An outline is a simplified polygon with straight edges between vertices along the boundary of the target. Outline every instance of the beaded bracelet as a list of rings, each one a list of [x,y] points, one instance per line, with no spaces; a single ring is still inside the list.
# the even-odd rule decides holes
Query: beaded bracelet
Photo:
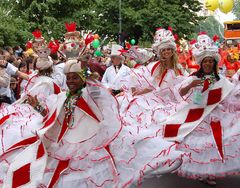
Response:
[[[45,110],[39,103],[33,108],[41,114],[44,110]]]

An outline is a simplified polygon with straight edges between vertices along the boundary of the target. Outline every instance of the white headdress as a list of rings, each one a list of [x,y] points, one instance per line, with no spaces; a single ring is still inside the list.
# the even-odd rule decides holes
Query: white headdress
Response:
[[[126,54],[126,56],[130,56],[129,57],[134,59],[137,63],[143,64],[150,60],[154,55],[153,53],[145,49],[136,47],[137,46],[132,46],[128,51]]]
[[[113,44],[112,47],[110,56],[112,57],[117,56],[122,58],[123,61],[125,59],[123,55],[124,51],[123,47],[122,46],[117,44]]]
[[[160,28],[161,29],[157,29],[156,34],[155,32],[154,42],[152,46],[152,47],[157,53],[158,55],[160,51],[160,50],[168,48],[170,48],[174,50],[176,50],[176,47],[175,38],[170,28],[169,30],[168,30]]]
[[[34,51],[37,53],[38,57],[36,64],[36,68],[39,70],[44,70],[50,68],[53,64],[53,62],[50,56],[49,56],[51,51],[50,50],[47,46],[47,45],[43,36],[40,30],[36,30],[32,33],[34,37],[33,43],[32,41]]]
[[[201,64],[204,58],[209,57],[213,57],[217,62],[217,63],[219,62],[221,58],[219,54],[219,50],[218,47],[212,39],[205,33],[201,33],[198,37],[196,42],[192,44],[192,53],[195,59],[197,64]]]

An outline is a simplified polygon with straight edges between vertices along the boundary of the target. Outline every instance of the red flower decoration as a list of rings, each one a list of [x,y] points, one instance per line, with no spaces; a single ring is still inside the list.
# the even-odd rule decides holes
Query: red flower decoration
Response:
[[[76,30],[76,23],[75,22],[68,24],[69,23],[65,23],[65,25],[67,32],[75,32]]]
[[[36,30],[32,32],[33,36],[38,39],[41,38],[42,38],[42,34],[40,30],[38,29],[36,29]]]
[[[71,47],[74,47],[75,45],[75,43],[71,43]]]
[[[214,35],[212,39],[213,39],[214,42],[219,41],[217,40],[221,40],[220,39],[218,35]]]
[[[172,32],[173,31],[172,26],[171,28],[169,25],[168,30]]]
[[[177,42],[178,40],[179,39],[177,34],[175,34],[174,37]]]
[[[86,46],[91,43],[94,39],[94,36],[90,35],[90,33],[89,33],[86,38],[85,40],[85,44]]]
[[[28,49],[32,48],[32,41],[28,41],[26,44],[26,48]]]
[[[59,42],[57,41],[59,40],[53,40],[55,41],[50,41],[49,45],[48,43],[48,48],[51,49],[51,53],[57,53],[60,46]]]
[[[198,35],[207,35],[207,32],[203,31],[201,33],[200,31]]]
[[[190,45],[194,45],[193,44],[197,43],[197,40],[195,39],[191,41],[190,40]]]
[[[131,48],[131,44],[128,42],[126,42],[126,48],[129,49]]]

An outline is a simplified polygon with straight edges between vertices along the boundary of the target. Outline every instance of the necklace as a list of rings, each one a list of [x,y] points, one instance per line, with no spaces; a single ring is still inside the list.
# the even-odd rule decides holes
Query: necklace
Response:
[[[205,75],[201,78],[201,84],[203,85],[205,80],[208,80],[209,84],[213,84],[217,81],[216,80],[214,73],[211,74],[209,79],[207,79]]]
[[[76,95],[71,95],[71,93],[69,92],[65,95],[67,95],[67,98],[64,103],[65,120],[67,122],[67,126],[70,128],[73,127],[74,123],[74,112],[76,105],[76,103],[80,97],[82,93],[82,88],[78,90]],[[71,119],[72,121],[71,125],[69,125],[70,121]]]

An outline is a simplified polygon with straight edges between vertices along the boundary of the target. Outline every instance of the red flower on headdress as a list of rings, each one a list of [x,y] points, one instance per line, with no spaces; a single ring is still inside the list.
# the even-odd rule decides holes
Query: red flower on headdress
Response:
[[[73,22],[69,24],[67,23],[65,23],[65,25],[67,32],[75,32],[76,30],[76,24],[77,23]]]
[[[130,49],[131,48],[131,44],[128,42],[125,43],[127,49]]]
[[[171,26],[170,27],[169,25],[168,30],[172,32],[173,30]]]
[[[174,34],[174,37],[177,42],[179,39],[177,34]]]
[[[50,41],[48,45],[48,48],[51,49],[51,53],[57,53],[60,46],[59,42],[57,41],[59,40],[53,40],[55,41]]]
[[[207,32],[203,31],[201,33],[200,31],[198,35],[207,35]]]
[[[40,30],[38,29],[36,29],[36,30],[32,32],[33,36],[38,39],[41,38],[42,38],[42,34]]]
[[[93,36],[89,33],[86,38],[85,40],[85,44],[86,46],[92,42],[94,40],[94,36]]]
[[[157,31],[162,29],[162,27],[158,27],[160,28],[156,28]]]
[[[197,43],[197,40],[195,39],[191,41],[190,40],[190,45],[194,45],[193,44]]]
[[[28,49],[32,48],[32,41],[28,41],[26,44],[26,48]]]
[[[221,40],[220,39],[218,35],[214,35],[212,39],[213,39],[214,42],[219,41],[217,40]]]
[[[128,50],[122,49],[121,50],[117,50],[121,53],[121,55],[124,53],[128,53]]]

